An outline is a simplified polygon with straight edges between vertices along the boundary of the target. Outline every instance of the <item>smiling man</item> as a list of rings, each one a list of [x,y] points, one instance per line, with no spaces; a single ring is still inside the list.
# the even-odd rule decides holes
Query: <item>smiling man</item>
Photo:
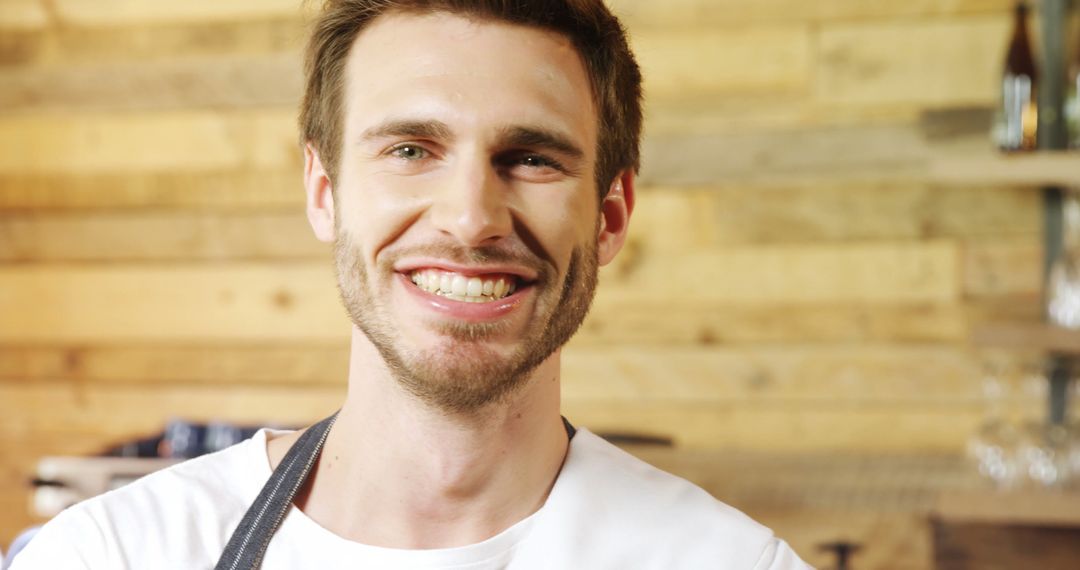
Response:
[[[71,508],[46,527],[19,559],[16,568],[233,568],[675,569],[785,569],[806,567],[783,541],[764,528],[691,484],[644,464],[560,416],[560,349],[582,323],[594,294],[598,267],[612,261],[628,235],[640,132],[640,76],[620,25],[599,0],[329,0],[315,26],[308,53],[306,92],[301,114],[308,218],[317,238],[333,243],[340,296],[353,324],[347,398],[338,414],[300,432],[264,431],[236,447],[177,466]]]

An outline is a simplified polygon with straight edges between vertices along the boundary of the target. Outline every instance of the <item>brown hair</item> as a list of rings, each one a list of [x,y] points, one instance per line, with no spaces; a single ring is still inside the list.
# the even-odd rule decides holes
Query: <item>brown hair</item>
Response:
[[[641,102],[641,74],[628,44],[624,27],[600,0],[325,0],[322,12],[315,21],[307,49],[305,65],[306,85],[299,118],[302,142],[310,142],[318,151],[331,181],[336,181],[341,148],[345,64],[351,46],[361,31],[379,16],[393,11],[406,13],[443,12],[472,16],[551,30],[569,38],[581,57],[589,77],[598,115],[596,182],[601,197],[619,173],[628,168],[638,169],[640,164],[639,149],[642,119]]]

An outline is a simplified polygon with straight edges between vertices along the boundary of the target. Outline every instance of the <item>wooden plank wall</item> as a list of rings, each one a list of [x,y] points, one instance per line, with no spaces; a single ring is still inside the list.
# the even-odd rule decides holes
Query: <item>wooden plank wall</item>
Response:
[[[594,312],[565,355],[565,408],[570,418],[593,429],[667,434],[684,448],[839,453],[957,454],[980,420],[980,355],[966,343],[972,324],[993,316],[1036,316],[1040,284],[1039,197],[1026,189],[929,185],[911,174],[929,157],[988,148],[987,118],[1009,25],[1009,0],[924,0],[870,3],[863,0],[612,0],[630,29],[647,78],[648,120],[640,194],[626,254],[603,273]],[[0,6],[0,514],[0,545],[29,522],[22,483],[42,454],[93,452],[112,442],[158,430],[169,417],[304,423],[331,411],[342,397],[348,327],[334,291],[328,249],[311,237],[304,218],[294,122],[304,24],[297,0],[5,0]],[[812,515],[768,518],[816,563],[824,563],[798,529],[814,527]],[[878,567],[922,567],[928,558],[925,540],[912,557],[885,556]],[[896,522],[902,540],[914,540],[912,516]],[[864,518],[880,539],[880,515]]]

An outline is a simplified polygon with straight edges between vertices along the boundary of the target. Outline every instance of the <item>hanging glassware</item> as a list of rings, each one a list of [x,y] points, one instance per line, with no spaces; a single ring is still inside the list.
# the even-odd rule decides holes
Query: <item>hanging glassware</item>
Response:
[[[985,407],[983,420],[967,444],[967,453],[981,476],[998,489],[1009,489],[1018,485],[1022,477],[1017,460],[1017,431],[1008,417],[1008,403],[1010,399],[1011,388],[1002,365],[996,362],[987,362],[984,372],[982,390]]]

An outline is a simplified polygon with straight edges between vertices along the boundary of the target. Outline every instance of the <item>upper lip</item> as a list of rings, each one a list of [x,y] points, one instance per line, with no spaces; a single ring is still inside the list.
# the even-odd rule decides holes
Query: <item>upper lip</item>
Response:
[[[505,264],[463,265],[443,260],[426,260],[419,259],[400,262],[393,267],[396,272],[408,274],[421,269],[436,269],[459,274],[467,277],[491,274],[507,274],[512,275],[524,281],[535,281],[537,277],[537,272],[531,269],[519,266]]]

